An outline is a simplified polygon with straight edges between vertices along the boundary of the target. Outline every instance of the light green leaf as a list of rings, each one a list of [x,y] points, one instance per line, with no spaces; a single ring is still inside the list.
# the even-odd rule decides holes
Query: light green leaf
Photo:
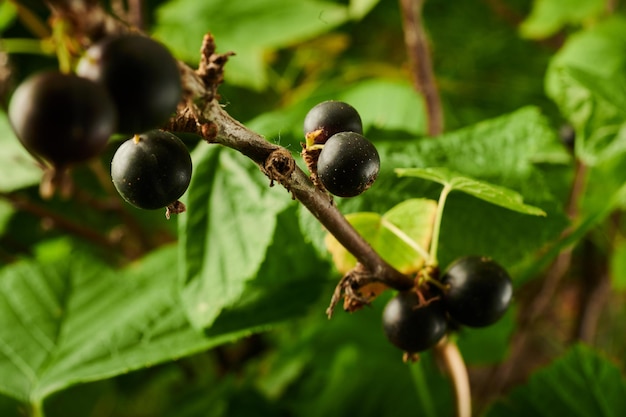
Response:
[[[12,2],[8,1],[4,1],[0,3],[0,33],[5,29],[16,19],[17,15],[17,8]]]
[[[38,404],[47,396],[73,384],[102,379],[203,350],[240,336],[234,333],[207,338],[197,332],[189,325],[175,292],[177,250],[173,246],[161,250],[121,271],[115,271],[91,256],[63,245],[55,245],[44,251],[45,258],[38,261],[22,261],[0,270],[0,391],[21,401]]]
[[[38,184],[41,179],[42,171],[38,168],[34,159],[24,148],[15,135],[10,125],[6,114],[0,111],[0,144],[3,150],[0,154],[0,165],[2,168],[2,175],[0,175],[0,191],[5,192],[9,192],[30,186]]]
[[[487,412],[486,417],[513,417],[565,415],[575,417],[600,416],[607,417],[620,417],[626,413],[626,384],[620,370],[613,362],[585,345],[577,345],[569,350],[564,356],[555,361],[549,366],[533,374],[527,384],[513,390],[509,396],[498,402]]]
[[[534,0],[532,10],[529,16],[520,25],[520,32],[525,37],[533,39],[543,39],[553,35],[567,25],[577,25],[592,21],[603,13],[605,9],[605,2],[602,0]]]
[[[381,0],[350,0],[349,11],[351,17],[356,20],[361,19],[367,15]]]
[[[349,103],[359,111],[366,130],[373,127],[382,130],[407,132],[416,136],[423,135],[426,130],[426,119],[424,106],[422,98],[416,93],[410,83],[401,81],[381,79],[375,79],[360,83],[342,93],[338,98]]]
[[[403,168],[395,170],[400,177],[412,177],[421,178],[437,182],[451,189],[461,191],[498,206],[522,213],[539,216],[544,216],[547,214],[540,208],[524,204],[522,196],[513,190],[464,176],[445,168]]]
[[[170,47],[179,58],[191,62],[197,62],[199,58],[199,49],[204,35],[209,31],[215,36],[217,45],[220,51],[234,51],[237,55],[231,58],[226,75],[228,81],[257,89],[264,89],[268,83],[264,54],[272,49],[288,46],[326,32],[349,19],[347,7],[327,2],[315,0],[300,0],[296,2],[287,0],[207,0],[203,1],[191,0],[174,0],[164,4],[157,10],[157,19],[154,35]]]
[[[353,213],[346,215],[347,219],[364,238],[380,255],[384,259],[398,270],[406,274],[418,271],[424,263],[432,235],[432,229],[437,205],[435,201],[424,199],[411,199],[399,204],[381,216],[376,213]],[[344,274],[356,265],[356,259],[329,233],[326,238],[326,244],[339,271]]]

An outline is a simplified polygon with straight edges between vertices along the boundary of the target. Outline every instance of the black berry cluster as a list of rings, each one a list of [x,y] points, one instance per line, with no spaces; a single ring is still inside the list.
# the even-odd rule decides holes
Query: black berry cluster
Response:
[[[120,146],[113,159],[112,172],[113,182],[126,201],[140,208],[158,208],[168,206],[184,193],[189,183],[191,172],[191,159],[185,146],[176,136],[154,129],[166,122],[175,111],[182,95],[181,79],[177,61],[163,45],[148,37],[136,34],[124,34],[107,37],[89,47],[77,63],[75,74],[67,74],[56,71],[38,73],[25,80],[15,91],[9,104],[9,117],[16,135],[29,152],[50,165],[53,172],[62,172],[73,165],[86,161],[100,154],[114,133],[136,136]]]
[[[383,328],[386,335],[393,344],[407,353],[417,353],[431,348],[453,327],[460,325],[471,327],[484,327],[493,324],[503,316],[511,302],[513,293],[512,279],[504,268],[489,258],[477,256],[467,256],[453,262],[439,279],[440,289],[433,290],[431,285],[426,292],[419,288],[399,293],[388,302],[383,313]]]
[[[305,158],[312,151],[321,150],[313,158],[313,163],[307,162],[311,171],[324,188],[332,194],[341,197],[353,197],[359,195],[370,187],[377,178],[380,167],[380,157],[375,147],[368,139],[363,136],[362,122],[359,114],[353,107],[346,103],[338,101],[325,101],[313,107],[305,117],[304,126],[304,131],[306,139]]]

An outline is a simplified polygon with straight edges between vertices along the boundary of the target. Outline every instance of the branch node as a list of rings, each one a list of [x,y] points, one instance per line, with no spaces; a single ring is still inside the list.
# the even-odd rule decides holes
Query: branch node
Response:
[[[290,152],[285,148],[278,148],[270,153],[270,154],[266,159],[264,165],[265,174],[267,175],[270,180],[270,186],[274,186],[274,181],[278,181],[282,185],[288,190],[290,189],[289,180],[295,169],[295,161]]]
[[[368,305],[388,287],[379,277],[375,276],[362,264],[358,263],[355,267],[344,275],[335,288],[330,304],[326,311],[328,318],[331,318],[335,308],[342,296],[344,299],[343,309],[348,312],[355,312]]]

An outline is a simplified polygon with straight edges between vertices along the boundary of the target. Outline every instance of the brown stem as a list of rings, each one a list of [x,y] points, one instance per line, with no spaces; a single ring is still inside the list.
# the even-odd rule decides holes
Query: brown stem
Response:
[[[5,199],[17,209],[26,212],[30,213],[43,220],[49,221],[53,227],[64,230],[73,235],[78,236],[97,245],[110,250],[114,245],[108,237],[97,231],[77,222],[71,220],[34,203],[25,197],[12,193],[2,193],[0,196]]]
[[[378,280],[391,287],[401,290],[413,287],[413,280],[399,272],[382,259],[349,223],[332,202],[328,195],[314,185],[306,174],[294,164],[282,164],[294,167],[279,179],[270,175],[266,163],[276,152],[280,153],[283,160],[285,154],[294,159],[286,149],[268,142],[260,135],[248,129],[222,109],[218,101],[217,87],[223,79],[223,65],[232,53],[214,54],[215,46],[212,36],[206,35],[201,48],[201,61],[197,72],[183,63],[179,63],[184,93],[184,97],[179,108],[168,129],[191,132],[199,134],[209,141],[237,150],[251,159],[269,176],[272,181],[277,180],[311,211],[311,212],[341,244],[357,258]],[[48,3],[56,13],[68,19],[74,25],[75,31],[88,38],[129,30],[124,24],[108,15],[95,0],[48,0]]]
[[[382,282],[395,289],[404,290],[411,288],[414,284],[413,280],[409,278],[388,264],[378,254],[361,236],[346,219],[326,193],[317,188],[303,171],[294,164],[294,168],[289,177],[285,178],[282,185],[313,214],[328,231],[362,264],[375,276]],[[203,116],[217,126],[217,134],[211,141],[236,150],[247,156],[265,170],[265,162],[273,153],[284,148],[269,142],[257,133],[250,130],[234,119],[215,101],[204,111]]]
[[[422,21],[422,11],[424,0],[400,0],[401,9],[403,18],[404,37],[415,89],[423,95],[427,114],[428,130],[429,136],[438,136],[443,132],[444,128],[443,113],[441,101],[437,87],[432,66],[430,50],[427,38]]]

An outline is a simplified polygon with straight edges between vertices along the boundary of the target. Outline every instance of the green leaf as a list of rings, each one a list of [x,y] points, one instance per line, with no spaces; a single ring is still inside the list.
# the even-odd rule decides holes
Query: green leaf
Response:
[[[363,417],[404,417],[419,415],[431,415],[432,410],[436,410],[436,415],[452,415],[452,400],[449,382],[438,369],[431,355],[425,351],[418,363],[408,364],[402,362],[402,352],[387,340],[380,326],[380,320],[386,297],[392,295],[390,291],[377,299],[372,306],[355,314],[337,313],[330,322],[317,312],[288,324],[275,334],[277,348],[262,365],[261,372],[256,371],[255,376],[261,375],[261,387],[269,395],[291,405],[292,414],[301,417],[325,415],[340,416],[357,415]],[[279,373],[288,374],[278,387],[273,376]]]
[[[209,31],[214,35],[220,51],[234,51],[237,55],[230,59],[226,76],[228,82],[260,90],[266,87],[268,83],[264,54],[274,48],[285,47],[326,32],[345,22],[349,18],[347,8],[333,3],[315,0],[301,0],[297,2],[281,0],[257,0],[253,2],[225,0],[174,0],[162,5],[157,11],[157,19],[154,35],[167,44],[178,57],[189,62],[197,62],[199,58],[199,49],[204,35]]]
[[[349,11],[351,17],[356,20],[361,19],[367,15],[381,0],[350,0]]]
[[[375,79],[359,83],[339,95],[339,99],[348,102],[358,110],[362,118],[365,130],[372,128],[391,131],[402,131],[418,136],[426,133],[426,118],[423,100],[414,90],[409,82],[381,79]]]
[[[461,191],[474,196],[495,205],[526,214],[541,216],[546,216],[545,212],[539,208],[525,204],[521,195],[513,190],[464,176],[444,168],[409,168],[407,169],[397,169],[396,171],[400,177],[414,177],[426,179],[437,182],[453,190]]]
[[[626,414],[626,383],[618,367],[611,361],[585,345],[577,345],[547,367],[533,374],[527,384],[516,389],[506,398],[496,403],[487,413],[487,417],[547,416],[564,415],[575,417],[600,416],[607,417],[618,417]]]
[[[432,229],[437,205],[435,201],[424,199],[411,199],[399,204],[381,216],[376,213],[351,213],[346,216],[348,220],[372,247],[378,252],[380,256],[397,269],[406,274],[418,271],[425,261],[423,255],[427,256],[428,247],[432,236]],[[356,265],[356,260],[332,235],[328,234],[326,240],[326,244],[333,257],[337,269],[344,274]]]
[[[402,201],[410,198],[423,197],[437,200],[441,191],[441,185],[415,178],[398,178],[396,168],[415,168],[444,167],[463,176],[514,190],[524,197],[524,204],[531,204],[545,211],[547,216],[531,216],[497,206],[465,193],[454,192],[449,195],[443,216],[438,254],[440,265],[444,266],[458,257],[470,254],[490,256],[509,268],[526,268],[532,266],[532,260],[536,258],[537,249],[558,238],[569,222],[563,211],[562,202],[567,198],[571,182],[572,168],[571,159],[546,119],[536,108],[526,107],[515,112],[434,138],[380,142],[374,141],[381,156],[381,171],[377,180],[369,190],[358,198],[338,202],[344,212],[372,211],[383,212]],[[510,270],[513,275],[523,274],[523,270]]]
[[[559,53],[555,55],[550,64],[546,76],[546,92],[557,104],[561,112],[572,124],[576,131],[576,153],[587,165],[596,165],[626,149],[626,59],[622,52],[626,47],[626,20],[622,18],[614,18],[603,22],[593,28],[571,37]]]
[[[102,379],[203,350],[220,343],[237,338],[239,334],[217,335],[210,339],[201,335],[190,326],[176,296],[175,287],[177,251],[175,247],[168,247],[120,271],[116,271],[92,257],[67,245],[59,244],[47,247],[39,261],[22,261],[0,270],[0,391],[21,401],[39,405],[45,397],[73,384]]]
[[[41,179],[42,171],[38,168],[34,159],[25,149],[14,134],[7,117],[6,113],[0,112],[0,144],[3,150],[0,154],[0,164],[3,168],[3,173],[0,177],[0,192],[9,192],[38,184]]]
[[[181,247],[181,270],[180,291],[191,322],[198,328],[209,328],[219,316],[219,324],[233,322],[237,325],[244,323],[222,317],[222,313],[242,314],[250,309],[248,318],[260,320],[261,315],[247,304],[258,306],[260,298],[289,299],[289,291],[317,293],[322,280],[311,278],[317,268],[323,274],[313,250],[304,240],[297,225],[295,205],[287,192],[280,187],[270,188],[269,181],[250,160],[232,150],[214,146],[202,146],[194,155],[194,174],[188,191],[187,214],[179,219]],[[295,296],[292,302],[285,301],[285,307],[265,310],[278,318],[283,319],[294,313],[292,306],[299,301]],[[294,254],[293,260],[288,256],[291,250]],[[278,242],[284,243],[283,247],[278,246]]]
[[[605,9],[605,2],[601,0],[534,0],[532,10],[530,14],[521,24],[519,28],[522,36],[533,39],[543,39],[555,34],[566,25],[577,25],[592,21],[603,13]]]
[[[611,255],[610,270],[610,274],[612,281],[612,288],[618,291],[626,291],[626,242],[620,240],[615,246]]]
[[[0,33],[9,26],[16,19],[17,15],[17,8],[12,2],[8,1],[3,1],[0,5]]]

